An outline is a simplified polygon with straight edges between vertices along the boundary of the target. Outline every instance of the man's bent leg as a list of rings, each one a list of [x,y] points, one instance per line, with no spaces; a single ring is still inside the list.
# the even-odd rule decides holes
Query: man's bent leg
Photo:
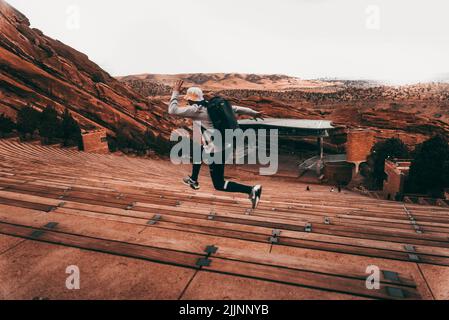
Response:
[[[233,193],[244,193],[250,195],[252,191],[252,187],[237,183],[229,181],[224,181],[224,172],[225,164],[216,164],[214,163],[209,165],[210,173],[215,189],[221,191]]]

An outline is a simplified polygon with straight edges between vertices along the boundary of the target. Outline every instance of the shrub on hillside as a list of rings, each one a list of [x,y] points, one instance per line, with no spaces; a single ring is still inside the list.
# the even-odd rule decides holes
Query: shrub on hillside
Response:
[[[109,149],[113,152],[119,150],[125,153],[135,153],[139,155],[145,155],[150,150],[154,151],[158,154],[163,155],[169,155],[171,148],[171,143],[160,136],[155,136],[149,129],[143,134],[131,129],[124,121],[118,125],[116,132],[116,137],[114,138],[108,137]]]
[[[125,122],[120,122],[116,130],[116,135],[115,142],[113,142],[111,150],[113,151],[113,149],[120,150],[126,153],[134,152],[140,155],[144,155],[148,148],[143,135],[136,132],[129,127]],[[111,148],[111,142],[110,145]]]
[[[47,106],[41,114],[39,126],[39,133],[41,137],[44,144],[52,144],[58,139],[62,138],[61,121],[59,120],[57,111],[51,106]]]
[[[373,189],[382,189],[384,180],[386,179],[386,175],[384,171],[385,164],[385,160],[388,159],[398,158],[399,159],[406,159],[410,157],[410,152],[408,148],[400,139],[396,138],[391,138],[384,141],[379,142],[374,145],[368,158],[369,169],[368,180],[369,187]]]
[[[9,135],[16,127],[15,123],[9,118],[2,114],[0,116],[0,138]]]
[[[415,149],[414,156],[410,169],[409,176],[407,182],[407,191],[411,193],[427,194],[432,197],[442,197],[445,188],[449,188],[449,146],[448,139],[441,135],[437,135],[426,141],[420,145]]]
[[[38,129],[40,121],[40,112],[29,106],[22,108],[18,111],[17,120],[17,129],[23,139],[29,139],[34,133]]]
[[[61,125],[62,131],[63,145],[66,147],[73,146],[77,146],[80,150],[83,148],[83,144],[82,139],[81,130],[77,122],[73,118],[70,113],[66,108],[63,114]]]

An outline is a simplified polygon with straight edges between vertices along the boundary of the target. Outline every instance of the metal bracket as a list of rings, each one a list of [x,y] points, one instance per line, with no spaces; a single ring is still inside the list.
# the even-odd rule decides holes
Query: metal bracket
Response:
[[[423,232],[420,227],[419,225],[413,225],[416,232],[417,233],[422,234]]]
[[[63,207],[66,203],[64,202],[60,202],[62,203],[57,204],[59,205],[53,206],[47,211],[45,212],[49,213],[54,211],[58,209],[59,208]]]
[[[272,236],[275,237],[279,237],[281,234],[281,230],[275,229],[273,230],[272,231]]]
[[[206,252],[208,256],[209,256],[216,253],[217,252],[219,248],[214,246],[214,245],[210,246],[207,246],[204,251]]]
[[[408,255],[409,259],[409,260],[418,262],[419,260],[420,262],[420,259],[418,255],[414,254],[410,254]]]
[[[162,216],[158,214],[156,215],[150,220],[149,220],[147,224],[149,225],[153,225],[157,223],[157,222],[161,220]]]
[[[388,287],[387,285],[386,289],[387,293],[390,297],[397,298],[402,298],[402,299],[406,297],[405,294],[405,293],[402,289],[393,287]]]
[[[382,270],[383,276],[384,274],[385,279],[396,282],[400,282],[399,276],[397,272],[388,271],[384,270]]]
[[[135,207],[136,203],[137,202],[133,202],[133,203],[127,206],[126,209],[127,210],[131,210]]]
[[[44,228],[51,229],[55,229],[58,225],[58,223],[56,222],[51,222],[47,223],[44,227]]]
[[[208,216],[207,219],[210,220],[214,220],[215,219],[216,213],[212,211],[211,211]]]
[[[279,243],[279,238],[281,234],[281,230],[275,229],[272,230],[272,235],[269,239],[269,241],[271,244],[275,244]]]
[[[271,237],[270,236],[269,241],[271,244],[275,244],[279,243],[279,238],[277,237]]]
[[[327,225],[330,225],[331,223],[331,221],[329,217],[325,217],[324,219],[324,223]]]
[[[416,250],[414,246],[412,245],[405,245],[404,248],[406,251],[411,252],[416,252]]]
[[[37,239],[42,236],[45,232],[45,231],[40,230],[36,230],[32,232],[30,236],[31,238],[36,239]]]
[[[305,226],[305,232],[310,232],[308,233],[312,232],[312,225],[311,223],[307,223]]]
[[[201,267],[206,267],[210,266],[211,262],[211,260],[207,258],[201,258],[196,262],[196,266]]]

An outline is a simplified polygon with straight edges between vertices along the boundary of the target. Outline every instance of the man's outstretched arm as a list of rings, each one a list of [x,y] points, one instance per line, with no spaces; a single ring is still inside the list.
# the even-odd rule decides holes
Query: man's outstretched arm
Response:
[[[169,114],[178,116],[180,117],[193,118],[197,115],[198,109],[199,107],[195,105],[193,106],[183,107],[179,107],[179,96],[182,88],[183,82],[184,81],[177,81],[173,89],[173,91],[168,110]]]
[[[263,117],[263,113],[256,111],[250,108],[237,106],[234,106],[232,107],[234,112],[239,115],[246,115],[251,116],[257,119],[258,118],[262,119]]]

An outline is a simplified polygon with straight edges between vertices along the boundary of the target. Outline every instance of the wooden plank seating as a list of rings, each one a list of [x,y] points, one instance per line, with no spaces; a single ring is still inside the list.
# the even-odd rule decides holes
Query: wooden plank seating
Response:
[[[0,235],[24,239],[29,242],[74,248],[175,266],[257,281],[315,290],[318,300],[322,291],[371,299],[424,299],[436,298],[431,292],[437,281],[419,270],[419,266],[437,266],[443,270],[449,267],[449,208],[394,202],[365,197],[354,192],[331,193],[327,186],[312,186],[312,191],[306,193],[305,186],[290,179],[256,176],[243,170],[228,169],[227,176],[251,183],[262,183],[265,187],[263,199],[258,210],[249,210],[250,203],[245,195],[223,194],[212,189],[206,169],[201,176],[202,190],[195,192],[180,183],[180,179],[191,169],[187,166],[176,166],[165,160],[152,160],[111,155],[100,155],[0,140]],[[368,290],[365,285],[367,275],[364,269],[374,261],[382,265],[380,290]],[[212,254],[205,254],[204,248],[214,245],[218,250]],[[357,267],[345,262],[345,258],[360,261]],[[19,246],[10,251],[21,250]]]
[[[258,279],[270,280],[287,284],[329,290],[334,292],[349,293],[369,298],[394,299],[395,297],[388,293],[388,289],[394,288],[400,290],[405,299],[417,299],[421,297],[413,284],[406,280],[404,285],[400,280],[393,283],[383,284],[379,290],[370,290],[366,288],[364,279],[350,278],[304,271],[286,267],[273,266],[266,264],[259,264],[223,258],[209,258],[193,253],[164,249],[118,241],[90,237],[41,229],[32,228],[25,226],[4,223],[0,223],[0,233],[7,235],[28,239],[73,247],[140,259],[161,263],[193,268],[202,268],[208,271],[238,275]],[[201,258],[207,260],[206,266],[200,263]]]

